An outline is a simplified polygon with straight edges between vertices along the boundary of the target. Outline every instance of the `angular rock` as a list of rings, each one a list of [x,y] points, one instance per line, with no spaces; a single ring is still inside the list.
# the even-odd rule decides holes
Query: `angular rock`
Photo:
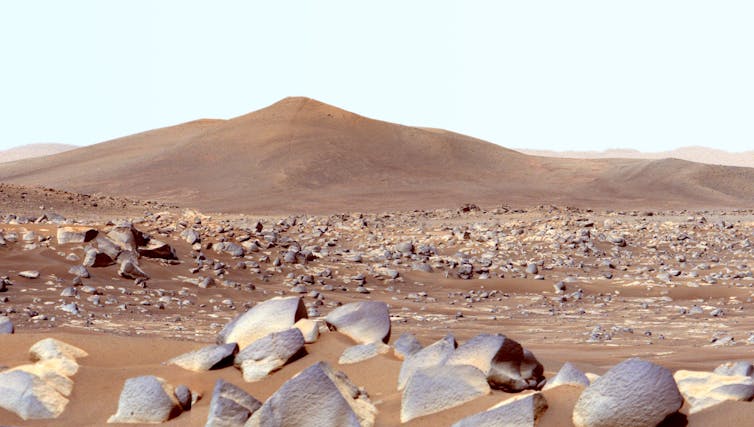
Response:
[[[142,246],[148,242],[146,238],[140,231],[136,230],[133,224],[125,223],[114,227],[107,233],[107,237],[121,248],[124,250],[136,251],[137,247]]]
[[[94,228],[82,226],[69,226],[65,227],[59,227],[57,230],[57,238],[58,244],[77,243],[84,243],[92,240],[97,237],[98,231]]]
[[[35,279],[39,278],[40,274],[40,272],[35,270],[26,270],[18,273],[19,276],[30,279]]]
[[[207,421],[204,427],[233,427],[242,426],[246,423],[250,416],[262,406],[262,403],[238,387],[221,379],[218,379],[214,388]]]
[[[174,393],[175,396],[178,401],[180,406],[183,411],[187,411],[191,409],[192,403],[192,394],[190,390],[186,385],[180,385],[175,388]]]
[[[391,347],[380,341],[371,343],[357,345],[346,348],[340,357],[338,363],[341,364],[351,364],[361,362],[370,359],[379,355],[388,353]]]
[[[10,318],[2,315],[0,315],[0,335],[5,334],[13,334],[14,332],[14,326]]]
[[[83,278],[89,278],[90,274],[86,267],[82,265],[77,265],[72,267],[68,270],[69,275],[70,274]]]
[[[242,257],[246,254],[242,246],[235,243],[229,242],[221,242],[213,244],[212,248],[218,253],[225,253],[234,257]]]
[[[235,343],[220,345],[210,345],[194,351],[183,354],[169,360],[167,363],[178,366],[191,371],[200,372],[221,368],[232,364],[233,358],[238,351],[238,345]]]
[[[750,362],[742,361],[736,362],[729,362],[722,364],[715,369],[714,373],[719,375],[736,376],[752,376],[754,373],[754,366]]]
[[[577,368],[569,362],[565,362],[564,364],[555,376],[547,381],[544,390],[548,390],[563,385],[587,387],[590,385],[590,381],[586,374]]]
[[[305,343],[309,344],[316,342],[319,336],[319,327],[318,322],[307,318],[305,318],[297,321],[294,326],[299,329],[304,337]]]
[[[457,344],[452,334],[447,336],[426,347],[405,359],[401,366],[398,381],[398,390],[403,390],[410,377],[419,369],[445,365],[444,364],[453,353]]]
[[[143,271],[134,258],[126,258],[121,261],[118,271],[118,275],[125,278],[130,279],[149,279],[150,276],[145,272]]]
[[[303,371],[289,380],[265,402],[263,406],[251,416],[245,427],[279,426],[294,427],[319,426],[326,427],[330,426],[337,427],[370,427],[374,425],[377,410],[366,395],[341,372],[332,370],[329,365],[323,362],[319,362]]]
[[[629,427],[651,425],[657,425],[670,415],[678,411],[683,404],[683,398],[670,371],[662,367],[640,359],[632,358],[618,364],[594,382],[582,392],[574,408],[572,420],[576,427]]]
[[[402,422],[407,422],[413,419],[438,412],[458,406],[490,393],[490,389],[485,374],[476,367],[468,365],[446,365],[419,369],[411,375],[402,393],[401,410],[400,418]]]
[[[47,359],[49,360],[39,361],[36,363],[17,366],[7,371],[22,371],[30,373],[40,378],[64,397],[69,397],[73,389],[73,381],[67,377],[76,373],[70,369],[70,365],[63,359]]]
[[[422,348],[421,344],[413,334],[407,333],[403,333],[393,344],[394,350],[394,354],[398,359],[403,360],[421,350]]]
[[[251,382],[258,381],[264,378],[270,373],[285,365],[287,361],[299,352],[305,344],[303,335],[298,328],[291,328],[286,330],[272,333],[255,341],[240,351],[235,357],[234,364],[242,369],[245,382]]]
[[[454,424],[453,427],[495,427],[499,426],[512,427],[534,427],[538,421],[548,408],[547,402],[544,396],[540,393],[527,394],[529,395],[512,397],[494,406],[488,410],[468,417],[461,420]]]
[[[754,378],[740,375],[723,375],[707,372],[680,370],[673,375],[681,393],[690,406],[689,414],[693,414],[726,401],[748,401],[754,398]]]
[[[388,307],[384,302],[370,301],[365,301],[346,304],[335,309],[326,316],[325,320],[330,327],[335,330],[348,336],[358,343],[365,344],[380,341],[387,343],[390,336],[391,326]]]
[[[35,343],[29,350],[30,357],[32,361],[55,359],[67,359],[75,361],[76,359],[88,356],[87,352],[79,348],[53,338],[46,338]]]
[[[111,258],[108,254],[101,252],[91,246],[90,248],[86,249],[84,259],[82,265],[86,267],[103,267],[111,265],[115,263],[114,258]]]
[[[55,419],[65,410],[68,400],[55,390],[52,386],[36,375],[22,370],[0,372],[0,407],[16,414],[24,420],[35,419]]]
[[[139,255],[150,258],[173,260],[177,259],[175,251],[170,245],[162,241],[154,239],[150,239],[146,245],[137,248]]]
[[[153,376],[141,376],[126,380],[119,399],[117,412],[108,419],[107,423],[126,423],[130,424],[143,423],[162,423],[180,414],[182,409],[175,395],[174,388],[166,383],[164,379]]]
[[[290,329],[299,319],[307,317],[307,311],[300,297],[276,297],[257,304],[245,313],[238,316],[226,325],[219,334],[217,341],[220,344],[236,342],[242,349],[256,340],[274,332]]]

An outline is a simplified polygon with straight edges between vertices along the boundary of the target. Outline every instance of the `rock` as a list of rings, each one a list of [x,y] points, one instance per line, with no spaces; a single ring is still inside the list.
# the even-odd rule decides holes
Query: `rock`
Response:
[[[210,404],[209,413],[205,427],[232,427],[243,426],[252,414],[262,406],[262,403],[238,387],[219,378],[214,387],[212,398]]]
[[[715,374],[729,376],[752,376],[754,373],[754,366],[750,362],[742,361],[736,362],[729,362],[719,365],[714,371]]]
[[[247,423],[246,427],[278,426],[295,427],[317,426],[350,427],[373,427],[377,410],[363,391],[352,384],[346,375],[332,369],[325,362],[319,362],[303,371],[289,380],[268,399],[260,409],[253,414]]]
[[[134,258],[126,258],[121,261],[118,271],[118,275],[125,278],[130,279],[149,279],[149,275],[141,269],[137,262]]]
[[[72,267],[68,270],[69,275],[70,274],[83,278],[90,278],[90,274],[86,267],[82,265],[77,265]]]
[[[426,347],[405,359],[400,369],[398,381],[398,390],[403,390],[410,377],[419,369],[444,365],[447,360],[453,353],[457,344],[452,334],[447,336]]]
[[[35,343],[29,350],[30,357],[32,361],[55,359],[66,359],[75,361],[76,359],[88,356],[87,352],[79,348],[53,338],[46,338]],[[72,375],[76,372],[69,374]]]
[[[0,315],[0,335],[5,334],[13,334],[14,332],[14,326],[10,318],[6,317],[7,316]]]
[[[680,370],[675,373],[674,377],[680,391],[690,406],[689,414],[696,413],[725,401],[750,401],[754,396],[754,378],[740,375],[723,375],[707,372]]]
[[[19,276],[30,279],[35,279],[39,278],[40,274],[40,272],[35,270],[25,270],[27,271],[22,271],[18,273]]]
[[[55,419],[65,410],[68,400],[55,390],[52,386],[36,375],[22,370],[12,370],[0,373],[0,407],[16,414],[24,420],[35,419]]]
[[[512,427],[534,427],[538,421],[548,408],[547,402],[544,396],[540,392],[526,395],[513,397],[502,402],[486,411],[465,418],[454,424],[453,427],[495,427],[499,426]]]
[[[299,319],[307,317],[306,309],[300,297],[276,297],[258,304],[245,313],[241,314],[230,322],[223,328],[218,337],[218,344],[237,342],[242,349],[256,340],[274,332],[290,329]]]
[[[632,358],[618,364],[584,390],[577,401],[573,411],[573,422],[576,427],[625,427],[657,425],[670,415],[678,411],[683,404],[683,399],[670,371],[657,365],[636,358]]]
[[[400,420],[404,423],[416,418],[438,412],[458,406],[490,393],[490,389],[485,374],[475,367],[467,365],[446,365],[417,369],[408,380],[402,395]]]
[[[154,239],[150,239],[146,245],[137,248],[139,255],[150,258],[173,260],[177,258],[175,251],[170,245],[162,241]]]
[[[49,359],[32,364],[28,364],[17,366],[8,370],[8,372],[13,371],[23,371],[35,375],[41,379],[61,395],[65,397],[69,397],[73,389],[73,381],[66,376],[76,373],[69,365],[66,360],[60,359]]]
[[[242,246],[235,243],[229,242],[221,242],[213,244],[212,248],[218,253],[225,253],[230,255],[233,257],[242,257],[246,254]]]
[[[552,389],[558,386],[564,385],[586,387],[590,386],[590,381],[586,374],[577,368],[569,362],[565,362],[564,364],[555,376],[547,381],[544,390]]]
[[[526,271],[527,273],[532,274],[537,274],[539,270],[537,264],[535,263],[529,263],[527,266]]]
[[[235,343],[220,345],[210,345],[194,351],[183,354],[169,360],[167,363],[178,366],[191,371],[200,372],[221,368],[232,364],[233,358],[238,351],[238,345]]]
[[[340,357],[338,363],[341,364],[351,364],[361,362],[373,358],[380,354],[384,354],[388,353],[391,347],[380,341],[371,343],[357,345],[346,348]]]
[[[293,326],[297,328],[301,331],[305,341],[308,344],[316,342],[319,336],[319,327],[318,322],[307,318],[304,318],[297,321]]]
[[[62,311],[67,312],[74,315],[78,315],[80,312],[78,305],[74,302],[70,302],[72,303],[63,304],[59,307]]]
[[[201,241],[200,235],[193,229],[188,229],[184,230],[180,235],[188,244],[193,245],[193,244]]]
[[[153,376],[141,376],[126,380],[119,399],[117,412],[108,419],[107,423],[126,423],[130,424],[143,423],[162,423],[180,414],[182,409],[175,395],[174,388],[166,383],[164,379]]]
[[[407,333],[403,333],[393,344],[394,350],[394,354],[398,359],[403,360],[421,350],[422,348],[421,344],[413,334]]]
[[[235,357],[234,364],[242,369],[245,382],[251,382],[258,381],[264,378],[270,373],[285,365],[287,361],[299,352],[304,346],[304,338],[299,328],[291,328],[286,330],[272,333],[255,341],[240,351]]]
[[[348,336],[356,342],[363,344],[380,341],[387,343],[390,336],[391,326],[388,308],[384,302],[370,301],[365,301],[346,304],[335,309],[326,316],[325,320],[330,328],[335,330]]]
[[[107,254],[103,253],[92,247],[85,250],[85,256],[82,265],[86,267],[103,267],[108,266],[114,264],[114,258],[112,258]]]
[[[68,226],[66,227],[59,227],[57,230],[57,238],[58,244],[77,243],[84,243],[92,240],[97,237],[98,231],[95,229],[90,227],[74,226]]]
[[[180,405],[183,411],[187,411],[191,409],[192,403],[192,394],[190,390],[186,385],[180,385],[174,389],[174,394]]]
[[[500,389],[510,392],[516,392],[528,389],[537,388],[539,383],[544,380],[542,366],[531,353],[527,353],[518,342],[502,335],[481,334],[472,338],[455,350],[446,363],[450,365],[464,364],[474,366],[481,370],[488,379],[489,383],[493,388]]]
[[[136,251],[137,247],[145,245],[147,241],[146,237],[139,231],[134,228],[133,224],[129,223],[125,223],[114,227],[107,233],[107,238],[124,250]]]
[[[414,246],[412,242],[408,241],[406,242],[402,242],[395,245],[395,250],[400,253],[404,255],[409,255],[413,253],[414,251]]]

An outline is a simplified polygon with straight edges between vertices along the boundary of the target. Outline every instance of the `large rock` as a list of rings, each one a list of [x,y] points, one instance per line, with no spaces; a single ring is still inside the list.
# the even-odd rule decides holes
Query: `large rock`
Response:
[[[298,328],[291,328],[286,330],[272,333],[255,341],[240,351],[235,358],[234,364],[242,369],[244,381],[251,382],[258,381],[264,378],[269,374],[285,365],[287,361],[300,351],[305,344],[303,335]]]
[[[410,377],[419,369],[444,365],[453,353],[457,344],[452,334],[447,336],[426,347],[405,359],[401,366],[398,382],[398,390],[403,390]]]
[[[219,378],[214,387],[212,398],[210,404],[209,413],[205,427],[235,427],[242,426],[246,423],[250,416],[262,406],[262,403],[238,387]]]
[[[265,402],[263,406],[251,416],[245,427],[306,427],[310,426],[327,427],[370,427],[374,425],[377,410],[366,395],[341,372],[332,370],[329,365],[323,362],[319,362],[303,371],[289,380]]]
[[[735,376],[752,376],[754,373],[754,366],[750,362],[742,361],[735,362],[730,362],[724,363],[718,366],[713,372],[718,375]]]
[[[69,226],[65,227],[59,227],[57,230],[57,238],[58,244],[77,243],[84,243],[92,240],[97,237],[98,231],[94,228],[82,226]]]
[[[298,328],[302,333],[304,337],[305,343],[310,344],[316,342],[319,337],[319,322],[317,321],[305,318],[299,320],[295,323],[294,327]]]
[[[35,419],[55,419],[65,410],[68,400],[45,381],[32,373],[21,370],[13,370],[0,373],[0,407],[16,414],[24,420]]]
[[[46,338],[35,343],[29,350],[30,357],[32,361],[42,360],[57,359],[63,358],[64,359],[74,360],[88,356],[87,352],[79,348],[53,338]]]
[[[130,257],[125,257],[120,261],[120,265],[118,271],[118,275],[125,278],[130,279],[149,279],[150,276],[140,267],[136,258]]]
[[[40,378],[64,397],[70,396],[73,389],[73,381],[67,376],[74,375],[78,368],[76,364],[72,370],[72,365],[65,359],[49,359],[47,360],[39,361],[33,364],[20,365],[10,369],[9,371],[22,371],[30,373]]]
[[[166,383],[164,379],[153,376],[141,376],[126,380],[119,399],[117,412],[108,419],[107,423],[127,423],[131,424],[144,423],[162,423],[178,415],[182,412],[181,406],[175,395],[174,388]]]
[[[380,341],[367,344],[362,344],[346,348],[340,357],[338,361],[339,364],[351,364],[361,362],[370,359],[379,355],[388,353],[391,347]]]
[[[234,343],[219,345],[210,345],[194,351],[183,354],[169,360],[167,363],[178,366],[191,371],[200,372],[221,368],[232,364],[234,355],[238,352],[238,345]]]
[[[683,404],[683,398],[670,371],[662,367],[640,359],[632,358],[618,364],[594,382],[582,392],[574,408],[572,421],[576,427],[623,427],[656,426],[668,416],[678,411]]]
[[[232,256],[233,257],[243,257],[245,254],[244,248],[240,245],[232,242],[221,242],[213,244],[212,248],[218,253],[224,253]]]
[[[0,315],[0,335],[3,334],[13,334],[14,332],[14,326],[10,318],[5,316]]]
[[[307,317],[307,311],[300,297],[276,297],[258,304],[248,311],[240,315],[227,324],[220,333],[217,340],[219,344],[236,342],[243,349],[254,341],[271,333],[281,331],[292,328],[299,319]]]
[[[569,362],[566,362],[554,377],[548,380],[543,390],[548,390],[563,385],[586,387],[590,386],[590,381],[586,374],[577,368]]]
[[[335,309],[326,316],[325,320],[330,327],[348,336],[358,343],[365,344],[380,341],[387,343],[390,336],[391,326],[388,308],[384,302],[370,301],[362,301],[364,302],[349,303]]]
[[[468,417],[461,420],[454,424],[453,427],[496,427],[500,426],[511,427],[534,427],[538,421],[548,408],[547,401],[541,393],[528,394],[528,395],[512,397],[494,406],[488,410]]]
[[[723,375],[707,372],[680,370],[675,373],[674,378],[681,393],[690,406],[689,414],[693,414],[728,400],[735,401],[750,401],[754,396],[754,378],[742,375]]]
[[[519,343],[500,334],[493,335],[489,334],[481,334],[472,338],[456,349],[446,363],[452,365],[462,364],[474,366],[484,372],[493,388],[501,389],[511,392],[516,392],[527,389],[537,388],[540,382],[544,381],[543,368],[531,352],[526,352]]]
[[[422,346],[415,336],[410,333],[403,333],[393,344],[394,350],[394,354],[398,359],[403,360],[421,350]]]
[[[154,239],[149,239],[149,241],[143,246],[137,248],[139,255],[150,258],[173,260],[177,259],[175,251],[170,245],[162,241]]]
[[[490,393],[490,388],[487,382],[486,375],[476,367],[468,365],[445,365],[419,369],[411,375],[402,393],[401,410],[400,416],[401,422],[407,422],[415,418],[435,413],[455,407]]]

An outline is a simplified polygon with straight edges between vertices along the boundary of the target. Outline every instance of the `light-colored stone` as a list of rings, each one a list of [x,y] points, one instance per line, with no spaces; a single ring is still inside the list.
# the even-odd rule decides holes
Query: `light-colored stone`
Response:
[[[119,399],[117,412],[108,419],[107,423],[124,423],[128,424],[149,423],[162,423],[180,414],[182,410],[174,392],[174,388],[167,383],[164,379],[153,376],[141,376],[126,380]]]
[[[240,351],[235,358],[234,364],[240,367],[245,381],[250,382],[258,381],[264,378],[272,372],[284,366],[288,360],[301,350],[305,344],[303,335],[298,328],[291,328],[286,330],[272,333],[255,341]]]
[[[678,411],[683,404],[683,398],[670,371],[662,367],[640,359],[632,358],[618,364],[594,382],[582,392],[574,408],[573,421],[575,427],[621,427],[656,426],[668,416]]]
[[[210,405],[208,418],[205,427],[235,427],[242,426],[246,423],[250,416],[262,406],[262,403],[238,387],[219,378],[215,385]]]
[[[533,393],[525,395],[516,396],[506,400],[494,406],[488,410],[465,418],[454,424],[453,427],[496,427],[500,426],[511,427],[534,427],[538,421],[548,408],[547,401],[541,393]]]
[[[377,410],[366,395],[341,372],[335,371],[326,363],[320,362],[303,371],[289,380],[265,402],[263,406],[251,416],[245,427],[275,427],[279,426],[294,427],[316,426],[321,427],[373,427]]]
[[[256,340],[272,333],[292,328],[299,319],[307,317],[307,311],[300,297],[276,297],[257,304],[245,313],[240,315],[227,324],[219,334],[218,339],[219,344],[237,342],[241,350]]]
[[[719,375],[734,376],[752,376],[754,373],[754,366],[750,362],[744,361],[738,361],[736,362],[730,362],[724,363],[718,366],[714,371],[714,373]]]
[[[207,371],[222,366],[232,364],[232,360],[234,356],[238,351],[238,346],[235,342],[230,344],[206,346],[197,350],[183,354],[169,360],[167,363],[181,367],[185,369],[197,372]]]
[[[155,239],[149,239],[149,241],[143,246],[137,248],[139,255],[149,258],[164,259],[172,260],[177,258],[175,251],[168,243]]]
[[[30,279],[35,279],[39,278],[40,274],[40,272],[35,270],[26,270],[18,273],[19,276]]]
[[[55,419],[65,410],[68,400],[54,389],[55,388],[34,374],[21,370],[13,370],[0,373],[0,407],[16,414],[24,420],[35,419]]]
[[[403,390],[410,377],[419,369],[438,366],[442,366],[454,352],[457,344],[452,334],[447,336],[426,347],[404,360],[399,373],[398,386],[398,390]]]
[[[754,378],[742,375],[721,375],[709,372],[679,370],[674,374],[674,378],[682,395],[690,405],[689,414],[693,414],[726,401],[748,401],[754,397]]]
[[[29,350],[29,354],[32,361],[63,358],[75,361],[76,360],[88,356],[87,352],[79,348],[53,338],[46,338],[35,343]],[[75,372],[70,374],[71,375],[75,374]]]
[[[391,347],[381,341],[367,344],[362,344],[346,348],[340,357],[338,363],[341,364],[351,364],[361,362],[372,358],[382,354],[386,354],[390,351]]]
[[[304,337],[305,343],[310,344],[316,342],[319,337],[319,322],[308,318],[304,318],[297,321],[294,326],[299,329]]]
[[[0,335],[5,334],[13,334],[15,330],[12,322],[10,318],[2,315],[0,315]]]
[[[130,279],[149,279],[150,276],[139,266],[138,261],[134,258],[130,258],[126,257],[120,261],[120,265],[118,271],[118,275],[125,278]]]
[[[413,419],[445,410],[458,406],[490,393],[490,388],[487,382],[486,375],[476,367],[468,365],[446,365],[419,369],[415,371],[408,380],[402,394],[400,422],[407,422]]]
[[[75,374],[75,370],[72,370],[68,359],[59,358],[61,359],[52,359],[42,360],[35,363],[22,365],[9,369],[10,372],[15,370],[27,372],[35,375],[40,378],[62,395],[68,397],[72,392],[74,383],[68,376]]]
[[[361,344],[365,344],[378,341],[387,342],[390,336],[391,326],[388,308],[384,302],[372,301],[364,301],[346,304],[335,309],[326,316],[325,320],[330,327],[348,336],[356,342]]]
[[[569,362],[565,362],[564,364],[555,376],[548,380],[544,388],[546,390],[554,388],[558,386],[565,385],[587,387],[590,385],[590,380],[584,373]]]
[[[84,243],[92,240],[97,236],[98,232],[97,230],[91,227],[81,226],[68,226],[64,227],[58,227],[56,235],[58,244],[79,243]]]
[[[394,350],[394,354],[398,359],[403,360],[421,350],[422,348],[421,344],[413,334],[407,333],[403,333],[393,344]]]

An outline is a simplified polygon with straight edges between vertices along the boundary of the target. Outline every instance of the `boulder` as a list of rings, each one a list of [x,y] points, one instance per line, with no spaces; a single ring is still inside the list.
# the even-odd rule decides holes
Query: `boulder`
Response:
[[[135,258],[127,257],[122,259],[118,270],[118,275],[125,278],[130,279],[149,279],[150,276],[145,272],[144,272],[138,264],[138,262]]]
[[[293,326],[297,328],[302,332],[306,344],[315,343],[319,337],[319,322],[306,318],[302,318],[297,321]]]
[[[18,273],[19,276],[22,277],[29,279],[35,279],[39,278],[40,274],[40,272],[35,270],[26,270]]]
[[[714,373],[719,375],[736,376],[752,376],[754,373],[754,366],[750,362],[742,361],[736,362],[730,362],[724,363],[717,367],[714,371]]]
[[[594,382],[582,392],[574,407],[572,419],[575,427],[619,427],[652,426],[657,425],[670,415],[676,413],[683,404],[683,398],[670,371],[658,365],[636,358],[632,358],[618,364]]]
[[[391,347],[380,341],[371,343],[357,345],[346,348],[340,357],[338,363],[341,364],[351,364],[361,362],[370,359],[379,355],[388,353]]]
[[[325,362],[319,362],[298,374],[281,386],[247,422],[245,427],[275,427],[279,426],[294,427],[316,426],[321,427],[370,427],[374,425],[377,410],[363,391],[350,382],[347,376],[341,372],[335,371]]]
[[[90,227],[80,226],[67,226],[57,228],[57,238],[58,244],[77,243],[83,243],[91,241],[97,236],[98,232],[96,229]]]
[[[169,360],[167,363],[178,366],[191,371],[200,372],[221,368],[232,364],[233,358],[238,351],[238,345],[234,343],[219,345],[210,345],[194,351],[183,354]]]
[[[421,350],[422,348],[421,344],[413,334],[407,333],[403,333],[393,344],[394,350],[394,354],[398,359],[403,360]]]
[[[325,320],[330,328],[335,330],[348,336],[356,342],[362,344],[380,341],[387,343],[390,336],[391,326],[388,307],[384,302],[370,301],[365,301],[346,304],[335,309],[326,316]]]
[[[201,241],[201,238],[198,232],[193,229],[188,228],[190,229],[185,229],[180,235],[188,244],[193,245],[193,244]]]
[[[489,394],[491,390],[487,382],[486,375],[476,367],[468,365],[446,365],[417,369],[408,380],[402,394],[400,420],[404,423],[416,418],[449,409],[463,404],[482,396]]]
[[[307,311],[300,297],[276,297],[257,304],[245,313],[241,314],[226,325],[220,332],[217,340],[219,344],[238,342],[239,348],[244,348],[256,340],[274,332],[277,332],[292,328],[299,319],[307,317]]]
[[[484,372],[490,384],[494,388],[512,392],[516,392],[526,389],[536,388],[540,382],[544,380],[542,366],[531,353],[527,353],[519,343],[500,334],[481,334],[472,338],[456,349],[446,363],[451,365],[462,364],[474,366]]]
[[[79,348],[53,338],[46,338],[35,343],[29,350],[30,357],[32,361],[55,359],[67,359],[75,361],[76,359],[88,356],[87,352]]]
[[[14,332],[14,326],[10,318],[2,315],[0,315],[0,335],[5,334],[13,334]]]
[[[447,360],[453,353],[457,344],[452,334],[447,336],[426,347],[405,359],[401,366],[398,381],[398,390],[403,390],[410,377],[419,369],[444,365]]]
[[[548,408],[547,402],[544,396],[540,392],[526,395],[513,397],[502,402],[494,406],[488,410],[465,418],[452,425],[452,427],[495,427],[499,426],[512,427],[534,427],[538,421]]]
[[[137,250],[140,256],[151,258],[171,260],[177,259],[175,251],[170,245],[162,241],[150,238],[146,245],[138,247]]]
[[[548,390],[562,385],[566,385],[583,387],[587,387],[590,385],[590,381],[586,374],[577,368],[569,362],[566,362],[554,377],[548,380],[543,390]]]
[[[97,249],[92,247],[88,247],[85,251],[84,261],[83,259],[82,265],[86,267],[103,267],[111,265],[115,263],[114,258],[110,257],[108,254],[101,252]]]
[[[224,253],[232,256],[233,257],[243,257],[245,254],[244,248],[240,245],[232,242],[221,242],[213,244],[212,248],[218,253]]]
[[[264,378],[269,374],[285,365],[289,359],[301,351],[305,343],[304,338],[300,330],[296,328],[291,328],[286,330],[272,333],[255,341],[242,349],[235,357],[234,364],[242,369],[244,381],[251,382],[258,381]]]
[[[66,363],[64,359],[49,359],[32,364],[28,364],[22,365],[9,369],[9,371],[22,371],[30,373],[38,377],[44,381],[62,396],[69,397],[73,389],[73,381],[67,375],[73,375],[70,369],[70,365]]]
[[[675,373],[674,378],[682,395],[689,404],[689,414],[693,414],[726,401],[748,401],[754,398],[754,378],[742,375],[723,375],[707,372],[680,370]]]
[[[137,230],[135,228],[132,223],[123,223],[112,228],[107,234],[107,238],[108,238],[122,249],[125,250],[136,251],[137,248],[146,244],[148,240],[144,234]]]
[[[69,274],[83,278],[90,278],[90,273],[85,266],[81,265],[76,265],[71,267],[68,271]]]
[[[210,404],[209,413],[205,427],[235,427],[242,426],[246,423],[250,416],[262,406],[262,403],[238,387],[219,378],[214,387],[212,398]]]
[[[126,423],[130,424],[145,423],[162,423],[180,414],[182,409],[175,395],[174,388],[167,383],[164,379],[153,376],[141,376],[126,380],[119,399],[117,412],[108,419],[107,423]]]
[[[63,396],[52,386],[39,377],[32,373],[21,370],[13,370],[0,373],[0,407],[16,414],[24,420],[35,419],[55,419],[65,410],[68,400]]]

